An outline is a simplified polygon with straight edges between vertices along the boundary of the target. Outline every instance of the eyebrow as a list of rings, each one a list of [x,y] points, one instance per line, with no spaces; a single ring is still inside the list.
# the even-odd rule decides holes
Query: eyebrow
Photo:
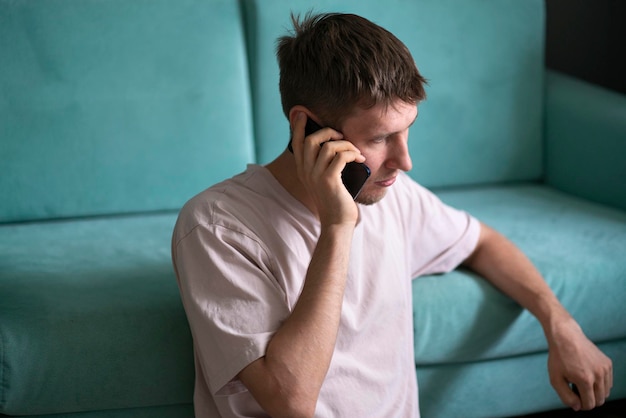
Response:
[[[407,129],[413,126],[417,120],[417,119],[419,115],[419,110],[416,114],[416,115],[412,122],[408,125]],[[381,137],[390,136],[398,133],[401,131],[396,131],[398,132],[393,132],[379,136]]]
[[[370,137],[370,141],[372,139],[376,139],[383,138],[394,135],[402,131],[396,131],[394,132],[384,132],[380,134],[376,135]],[[417,119],[419,115],[419,110],[418,110],[415,117],[411,122],[406,129],[407,129],[413,126],[417,120]]]

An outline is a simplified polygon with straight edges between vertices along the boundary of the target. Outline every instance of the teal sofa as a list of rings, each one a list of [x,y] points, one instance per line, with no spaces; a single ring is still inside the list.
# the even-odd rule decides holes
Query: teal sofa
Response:
[[[289,10],[341,11],[362,14],[394,32],[411,50],[421,71],[429,80],[428,97],[411,132],[410,144],[415,166],[410,175],[439,194],[444,201],[468,211],[507,235],[531,257],[555,292],[586,332],[614,361],[613,400],[626,395],[626,97],[547,70],[544,66],[544,3],[540,0],[387,0],[304,1],[273,0],[0,0],[0,415],[81,418],[193,417],[193,345],[170,262],[170,237],[178,210],[187,199],[210,185],[245,169],[247,162],[266,163],[286,147],[289,127],[281,112],[274,55],[274,39],[289,27]],[[545,339],[534,318],[478,277],[460,269],[447,275],[423,277],[414,280],[415,359],[423,417],[504,417],[561,407],[547,377]]]

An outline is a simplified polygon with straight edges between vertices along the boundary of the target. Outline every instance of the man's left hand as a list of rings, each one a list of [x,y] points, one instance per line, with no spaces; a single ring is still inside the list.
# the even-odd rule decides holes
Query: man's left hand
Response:
[[[549,349],[548,368],[551,383],[563,403],[575,410],[589,410],[602,405],[609,396],[613,383],[613,374],[612,361],[595,345],[586,337],[580,327],[572,318],[553,328],[548,336]],[[571,385],[575,385],[576,391]]]

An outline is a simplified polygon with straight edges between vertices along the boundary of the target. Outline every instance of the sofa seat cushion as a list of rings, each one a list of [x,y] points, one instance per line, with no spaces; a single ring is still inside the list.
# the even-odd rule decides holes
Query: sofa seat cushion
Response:
[[[597,342],[607,342],[626,339],[626,322],[619,319],[626,317],[626,256],[626,212],[595,204],[570,196],[545,186],[528,184],[442,191],[438,195],[446,202],[467,211],[510,238],[529,256],[564,305],[580,324],[588,337]],[[521,355],[545,350],[547,345],[540,325],[530,313],[502,294],[484,280],[467,271],[460,269],[448,275],[420,277],[413,284],[415,335],[415,360],[418,365],[429,365],[493,359]]]
[[[193,383],[193,357],[191,337],[170,262],[170,237],[176,217],[175,213],[36,223],[0,225],[0,414],[37,414],[192,403]]]

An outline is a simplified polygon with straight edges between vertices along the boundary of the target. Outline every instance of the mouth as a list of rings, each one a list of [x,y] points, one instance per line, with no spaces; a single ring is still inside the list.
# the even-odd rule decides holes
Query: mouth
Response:
[[[374,182],[376,183],[375,184],[381,187],[389,187],[394,184],[396,180],[396,176],[383,180]]]

